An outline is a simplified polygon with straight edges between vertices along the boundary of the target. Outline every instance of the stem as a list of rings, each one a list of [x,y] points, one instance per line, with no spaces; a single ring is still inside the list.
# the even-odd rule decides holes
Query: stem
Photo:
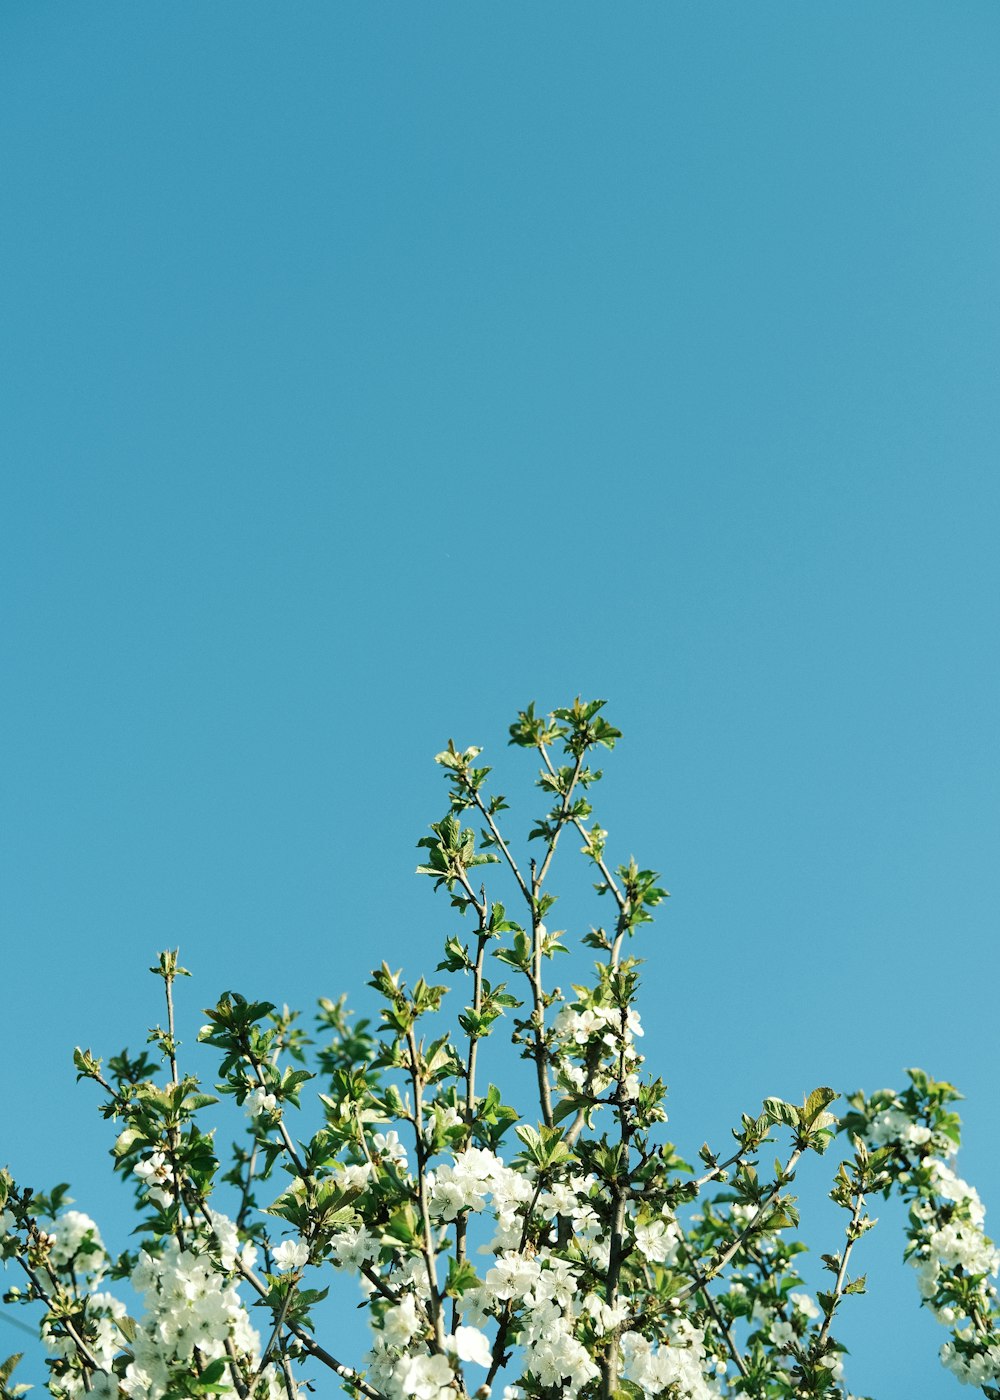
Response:
[[[277,1129],[282,1140],[286,1152],[298,1175],[304,1179],[307,1175],[306,1169],[298,1154],[293,1140],[282,1117],[277,1121]],[[259,1087],[267,1090],[267,1085],[258,1063],[244,1046],[243,1051],[245,1061],[253,1070]]]
[[[487,824],[494,840],[504,857],[531,912],[533,952],[532,969],[528,977],[532,992],[536,1071],[541,1113],[546,1126],[553,1126],[553,1113],[547,1067],[547,1054],[544,1041],[544,1016],[545,1006],[541,972],[542,947],[539,934],[538,903],[542,884],[550,866],[583,761],[582,753],[576,759],[574,770],[563,797],[556,830],[550,839],[541,867],[537,869],[532,861],[530,887],[524,878],[499,830],[492,814],[476,789],[466,780],[463,786]],[[550,775],[557,776],[544,746],[540,745],[540,750]],[[468,892],[477,908],[481,908],[466,885]]]
[[[571,777],[563,796],[555,830],[549,841],[547,850],[540,868],[536,870],[533,861],[531,866],[533,942],[532,988],[536,1029],[536,1060],[542,1116],[547,1126],[553,1126],[554,1121],[548,1072],[548,1055],[544,1040],[544,1001],[541,968],[542,946],[538,932],[537,909],[543,885],[556,848],[583,762],[583,753],[577,756]]]
[[[715,1324],[719,1334],[723,1339],[734,1362],[742,1377],[746,1378],[750,1374],[730,1328],[720,1313],[716,1300],[709,1291],[707,1285],[703,1283],[698,1293]],[[688,1256],[688,1264],[692,1272],[697,1275],[698,1271],[692,1260],[685,1242],[682,1247]]]
[[[474,1115],[476,1098],[475,1091],[476,1068],[478,1045],[480,1037],[478,1033],[470,1033],[466,1073],[466,1122],[470,1129]],[[478,935],[475,962],[473,968],[473,1012],[478,1016],[482,1007],[482,978],[485,950],[489,937],[489,932],[481,927]]]
[[[172,1083],[175,1085],[179,1083],[176,1055],[175,1036],[175,1022],[172,989],[173,978],[169,973],[164,973],[164,980],[168,1025],[168,1053]]]
[[[507,1300],[504,1305],[492,1351],[491,1365],[484,1386],[491,1386],[500,1367],[510,1325],[513,1308],[513,1300]],[[525,1214],[524,1223],[516,1257],[523,1255],[529,1239],[531,1219],[543,1188],[543,1180],[539,1178],[532,1199]]]
[[[423,1232],[423,1254],[428,1284],[428,1299],[438,1352],[443,1354],[445,1350],[444,1332],[437,1281],[436,1256],[426,1194],[426,1145],[424,1141],[422,1103],[423,1086],[415,1035],[411,1024],[405,1033],[410,1056],[410,1071],[414,1097],[414,1121],[417,1162],[417,1192]]]
[[[548,1052],[545,1044],[544,1025],[545,1003],[542,979],[542,940],[536,907],[533,900],[532,907],[532,967],[529,975],[533,1004],[532,1022],[534,1033],[536,1070],[542,1118],[547,1127],[552,1127],[554,1122],[548,1073]],[[534,868],[532,864],[533,884],[535,883]]]
[[[355,1103],[354,1116],[358,1131],[358,1135],[363,1155],[367,1164],[372,1170],[373,1176],[377,1178],[378,1173],[368,1142],[364,1124],[361,1105]]]
[[[295,1400],[297,1389],[291,1369],[291,1365],[287,1354],[283,1352],[280,1357],[283,1379],[286,1395],[289,1400]]]
[[[401,1294],[386,1283],[382,1277],[371,1265],[362,1263],[359,1267],[359,1271],[373,1286],[379,1293],[394,1304],[398,1304],[401,1300]]]
[[[593,851],[590,842],[590,835],[581,821],[575,817],[570,820],[583,838],[591,856],[601,873],[611,892],[620,911],[626,909],[627,901],[619,889],[602,856]],[[543,745],[537,745],[550,775],[556,777],[556,772],[547,751]]]
[[[84,1365],[94,1371],[98,1371],[102,1369],[85,1341],[68,1318],[62,1317],[57,1320],[59,1326],[63,1328],[73,1342]],[[39,1298],[51,1312],[54,1305],[53,1299],[42,1283],[37,1272],[22,1255],[18,1253],[17,1260],[33,1285]],[[90,1390],[89,1376],[84,1369],[83,1378],[85,1389]]]
[[[486,946],[490,938],[485,891],[483,887],[480,901],[474,901],[479,919],[475,960],[473,966],[473,1013],[478,1017],[482,1007],[483,966]],[[476,1097],[475,1092],[477,1057],[480,1035],[474,1031],[470,1031],[468,1041],[468,1054],[466,1063],[465,1102],[465,1120],[470,1138],[474,1118]],[[457,1216],[455,1224],[455,1250],[456,1264],[460,1267],[466,1257],[467,1216],[462,1213]],[[457,1324],[457,1298],[453,1307],[452,1331]]]
[[[608,1269],[606,1279],[606,1302],[611,1309],[617,1306],[622,1265],[626,1256],[624,1241],[627,1196],[631,1180],[630,1145],[634,1130],[633,1119],[624,1094],[627,1009],[622,1007],[619,1033],[617,1102],[620,1154],[619,1166],[613,1181],[611,1194],[612,1214]],[[618,1387],[618,1376],[620,1352],[620,1328],[616,1325],[610,1333],[608,1349],[602,1360],[601,1394],[605,1400],[611,1400]]]
[[[224,1344],[229,1363],[229,1369],[236,1391],[241,1400],[245,1400],[250,1391],[244,1380],[240,1370],[237,1352],[231,1338],[227,1336]]]
[[[275,1318],[272,1332],[267,1344],[262,1353],[260,1362],[251,1381],[251,1389],[255,1386],[262,1374],[269,1357],[279,1338],[293,1297],[297,1287],[297,1282],[291,1282]]]
[[[298,1324],[290,1324],[289,1329],[312,1356],[323,1363],[370,1400],[386,1400],[382,1394],[366,1382],[354,1369],[339,1362],[334,1356],[302,1330]]]
[[[502,853],[529,907],[533,907],[532,894],[496,824],[493,816],[477,791],[465,780],[464,786],[487,825],[496,844]]]
[[[700,1294],[741,1376],[745,1378],[750,1374],[746,1364],[733,1336],[731,1329],[720,1314],[716,1301],[706,1288],[702,1290]]]
[[[767,1197],[758,1206],[754,1216],[726,1249],[712,1259],[703,1276],[695,1272],[695,1280],[683,1288],[674,1296],[677,1301],[682,1301],[704,1287],[706,1282],[720,1272],[735,1255],[758,1226],[762,1216],[774,1203],[782,1188],[793,1178],[795,1169],[802,1154],[802,1148],[794,1151],[783,1171],[774,1183]]]
[[[842,1296],[847,1274],[847,1267],[851,1253],[858,1237],[856,1233],[857,1225],[864,1207],[865,1196],[859,1191],[855,1198],[851,1219],[846,1231],[846,1243],[839,1267],[833,1292],[830,1310],[825,1318],[817,1338],[817,1345],[822,1346],[827,1340],[835,1311]]]
[[[486,899],[485,886],[481,888],[478,900],[466,876],[460,875],[460,881],[477,913],[478,919],[476,956],[473,968],[473,1011],[478,1015],[482,1006],[482,988],[485,948],[490,936],[488,919],[489,907]],[[465,1121],[470,1130],[474,1114],[475,1098],[475,1077],[478,1041],[480,1036],[470,1031],[468,1055],[466,1065],[466,1088]]]
[[[689,1184],[698,1190],[711,1181],[715,1180],[732,1166],[740,1162],[746,1154],[745,1149],[741,1148],[726,1161],[718,1164],[706,1173]]]
[[[245,1182],[241,1182],[241,1199],[235,1222],[239,1231],[245,1229],[247,1217],[252,1203],[251,1193],[253,1180],[255,1175],[258,1150],[256,1139],[254,1139],[253,1146],[247,1157],[247,1169]]]
[[[561,809],[558,815],[556,829],[549,841],[548,848],[540,869],[534,882],[534,892],[536,896],[544,880],[553,857],[579,775],[582,767],[584,754],[582,753],[577,756],[573,772],[562,799]]]
[[[172,1122],[167,1126],[167,1153],[173,1179],[173,1193],[178,1209],[177,1221],[174,1232],[179,1247],[182,1251],[186,1248],[181,1214],[182,1188],[181,1174],[177,1159],[177,1153],[179,1145],[179,1133],[176,1123]],[[173,975],[169,970],[163,970],[163,976],[167,1014],[167,1049],[171,1078],[171,1085],[176,1087],[179,1082],[175,1040],[175,1021],[172,991]]]

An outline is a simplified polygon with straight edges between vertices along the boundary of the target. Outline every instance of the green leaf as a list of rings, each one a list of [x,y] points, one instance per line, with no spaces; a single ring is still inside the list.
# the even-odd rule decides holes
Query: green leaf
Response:
[[[449,1270],[445,1290],[446,1296],[459,1297],[469,1289],[478,1287],[481,1282],[474,1268],[469,1262],[465,1261],[460,1265],[452,1258],[449,1262]]]
[[[800,1110],[791,1104],[776,1097],[769,1097],[764,1100],[763,1106],[765,1114],[772,1123],[781,1123],[791,1127],[798,1127],[800,1122]]]
[[[825,1086],[814,1089],[808,1096],[803,1106],[801,1118],[803,1125],[809,1127],[818,1126],[817,1122],[829,1104],[839,1097],[837,1091]],[[829,1121],[833,1121],[832,1116]]]
[[[228,1362],[222,1358],[218,1358],[206,1366],[197,1381],[194,1387],[199,1394],[207,1394],[231,1390],[232,1386],[220,1384],[227,1368]]]
[[[0,1385],[6,1386],[12,1373],[23,1357],[23,1353],[18,1353],[10,1356],[2,1363],[0,1363]]]

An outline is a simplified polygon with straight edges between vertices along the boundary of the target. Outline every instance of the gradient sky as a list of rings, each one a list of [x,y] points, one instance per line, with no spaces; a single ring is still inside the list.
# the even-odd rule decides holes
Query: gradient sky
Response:
[[[997,1012],[998,693],[1000,12],[993,1],[817,4],[359,3],[65,4],[8,0],[0,16],[3,729],[3,1159],[38,1187],[66,1178],[117,1249],[126,1244],[127,1203],[104,1157],[112,1135],[69,1063],[74,1042],[114,1053],[162,1016],[147,965],[174,944],[198,980],[181,987],[185,1031],[225,986],[304,1006],[346,989],[359,1009],[375,962],[431,970],[450,917],[414,874],[416,840],[445,807],[432,756],[451,734],[526,783],[530,764],[504,741],[516,709],[600,694],[623,731],[598,807],[613,856],[655,866],[673,893],[644,946],[649,1063],[670,1082],[672,1133],[689,1153],[773,1093],[894,1084],[916,1063],[966,1091],[964,1169],[1000,1220]],[[864,1244],[872,1295],[844,1314],[854,1391],[887,1400],[946,1400],[960,1389],[935,1361],[943,1333],[918,1307],[897,1211]],[[841,1223],[820,1204],[805,1235],[830,1250]],[[579,895],[561,907],[576,932],[604,914]],[[188,1046],[189,1066],[211,1077],[211,1059]]]

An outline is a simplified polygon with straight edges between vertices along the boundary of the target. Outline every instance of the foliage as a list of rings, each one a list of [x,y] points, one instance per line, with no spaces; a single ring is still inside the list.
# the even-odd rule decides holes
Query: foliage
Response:
[[[841,1118],[830,1111],[838,1094],[821,1085],[796,1104],[766,1097],[758,1113],[744,1115],[726,1151],[704,1145],[695,1168],[664,1137],[666,1086],[643,1069],[638,963],[630,944],[666,896],[655,872],[631,860],[612,867],[591,805],[596,755],[621,738],[596,700],[542,714],[529,705],[510,729],[511,743],[537,754],[546,809],[530,829],[533,856],[523,863],[502,828],[507,805],[475,747],[438,754],[448,788],[448,811],[421,841],[420,872],[448,897],[456,921],[436,970],[467,988],[450,1020],[443,1014],[449,987],[380,966],[372,975],[381,1024],[351,1018],[342,999],[321,999],[312,1037],[295,1013],[227,991],[209,1011],[199,1039],[219,1060],[212,1094],[179,1064],[173,988],[188,973],[168,950],[151,969],[164,986],[167,1025],[150,1030],[148,1050],[101,1059],[77,1049],[77,1075],[101,1089],[103,1115],[117,1124],[113,1165],[135,1191],[140,1249],[110,1258],[94,1221],[69,1206],[65,1184],[41,1195],[0,1172],[0,1252],[18,1278],[5,1301],[39,1307],[52,1395],[169,1400],[215,1395],[292,1400],[325,1369],[353,1396],[447,1400],[486,1395],[502,1377],[506,1400],[752,1397],[758,1400],[845,1396],[843,1348],[832,1330],[843,1306],[866,1290],[853,1253],[873,1224],[869,1200],[896,1192],[909,1206],[908,1254],[923,1301],[951,1332],[941,1357],[958,1378],[1000,1398],[996,1252],[984,1233],[981,1201],[948,1165],[960,1141],[954,1089],[913,1070],[903,1093],[854,1094]],[[613,917],[581,939],[598,956],[592,978],[563,995],[545,976],[569,941],[547,925],[556,901],[547,881],[563,834],[575,835]],[[841,1244],[823,1257],[830,1284],[812,1298],[798,1272],[796,1173],[804,1154],[824,1154],[839,1146],[830,1195],[846,1216]],[[319,1335],[315,1317],[335,1272],[357,1278],[373,1334],[367,1355],[345,1362]],[[527,1120],[480,1070],[480,1046],[501,1029],[530,1067],[538,1111]],[[224,1165],[210,1119],[230,1097],[250,1121]],[[481,877],[498,865],[514,893],[514,909],[488,894]],[[20,1396],[14,1355],[0,1369],[0,1400]],[[317,1131],[296,1133],[305,1094],[322,1115]],[[136,1317],[105,1283],[127,1282],[144,1305]],[[760,1159],[773,1142],[780,1152],[771,1170]],[[251,1324],[248,1301],[265,1321]]]

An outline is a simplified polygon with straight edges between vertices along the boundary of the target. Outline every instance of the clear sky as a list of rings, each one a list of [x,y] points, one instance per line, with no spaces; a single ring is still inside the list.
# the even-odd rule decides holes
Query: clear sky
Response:
[[[431,757],[450,735],[521,774],[527,760],[503,744],[516,708],[602,694],[626,739],[610,760],[600,812],[615,858],[635,852],[673,891],[645,951],[649,1061],[671,1084],[672,1129],[689,1152],[772,1093],[893,1084],[915,1063],[965,1089],[968,1148],[961,1161],[1000,1223],[997,1015],[998,695],[1000,9],[993,3],[507,3],[60,3],[8,0],[0,13],[3,777],[3,1159],[38,1186],[66,1177],[118,1248],[128,1220],[104,1152],[112,1137],[69,1064],[74,1042],[112,1053],[161,1018],[148,963],[175,943],[198,980],[183,987],[188,1037],[225,986],[304,1006],[345,989],[360,1008],[376,961],[431,970],[449,919],[414,873],[414,843],[445,805]],[[942,1332],[919,1307],[890,1209],[867,1249],[873,1295],[846,1317],[853,1390],[887,1400],[947,1400],[959,1387],[935,1362]],[[567,904],[577,932],[604,911]]]

